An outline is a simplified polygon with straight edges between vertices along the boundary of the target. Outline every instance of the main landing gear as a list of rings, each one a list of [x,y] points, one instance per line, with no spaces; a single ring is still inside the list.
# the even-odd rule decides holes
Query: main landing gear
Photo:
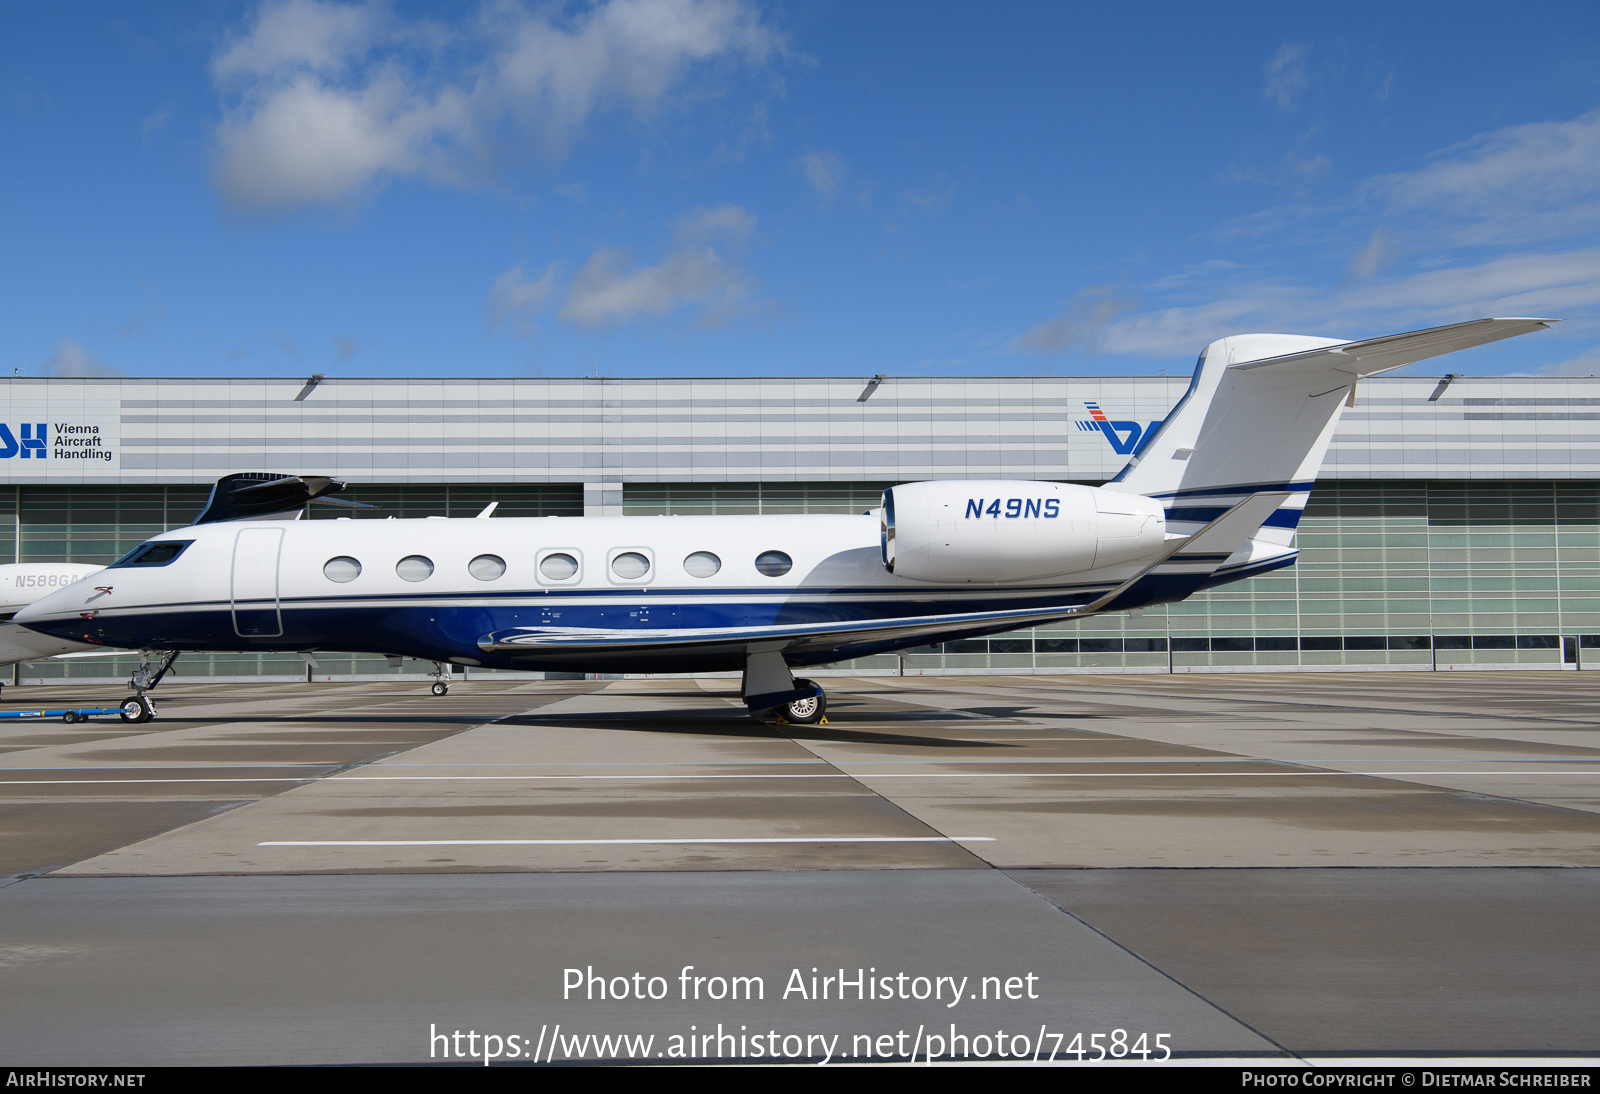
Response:
[[[754,652],[748,656],[742,685],[742,696],[752,716],[761,719],[774,716],[780,724],[827,724],[825,693],[814,681],[793,678],[779,651]]]
[[[123,702],[120,711],[121,720],[130,723],[142,723],[150,721],[156,715],[156,709],[146,693],[155,688],[172,667],[181,651],[162,651],[140,650],[140,665],[132,674],[129,685],[136,693]]]
[[[826,697],[821,688],[812,681],[798,678],[795,683],[800,687],[814,689],[815,694],[783,704],[777,709],[779,713],[779,721],[794,724],[827,724],[826,712]]]
[[[428,675],[435,677],[435,682],[430,686],[431,693],[435,696],[446,696],[449,689],[448,681],[449,671],[441,662],[433,661],[434,671]]]

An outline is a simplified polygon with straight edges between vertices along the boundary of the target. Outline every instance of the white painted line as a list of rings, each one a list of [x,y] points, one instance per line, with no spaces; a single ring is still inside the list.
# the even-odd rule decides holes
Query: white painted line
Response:
[[[355,766],[348,761],[263,763],[255,764],[209,763],[161,763],[145,761],[131,761],[126,765],[76,765],[41,767],[0,767],[0,774],[18,774],[28,772],[61,771],[158,771],[163,770],[188,771],[317,768],[327,767],[332,768]],[[414,766],[457,766],[453,765],[409,765]]]
[[[405,763],[385,762],[316,761],[248,764],[224,763],[160,763],[144,761],[135,766],[73,765],[42,767],[0,767],[0,774],[58,771],[138,771],[161,770],[187,771],[318,768],[342,768],[382,771],[415,768],[433,769],[472,768],[511,768],[632,767],[636,768],[685,767],[717,768],[783,766],[834,766],[834,761],[816,759],[768,761],[626,761]],[[857,767],[1037,765],[1076,766],[1099,765],[1162,765],[1169,766],[1254,763],[1317,766],[1378,761],[1339,759],[1255,759],[1233,756],[1216,758],[1143,759],[1067,758],[940,759],[924,760],[842,760],[838,762]],[[1573,764],[1577,765],[1600,764],[1600,756],[1592,758],[1526,759],[1454,759],[1448,762],[1467,764],[1507,763],[1552,765]],[[1426,763],[1435,761],[1385,759],[1387,763],[1404,762]]]
[[[1252,758],[1233,755],[1214,758],[1196,757],[1145,759],[1087,758],[1038,758],[886,760],[842,760],[837,762],[863,766],[924,766],[951,765],[968,766],[1010,764],[1025,765],[1169,765],[1268,763],[1307,765],[1372,762],[1377,760]],[[746,761],[712,760],[647,762],[643,761],[625,761],[405,763],[382,761],[364,766],[374,770],[414,768],[556,768],[579,767],[705,767],[824,766],[836,761],[815,760]],[[1600,764],[1600,754],[1592,758],[1518,759],[1499,757],[1491,759],[1451,759],[1456,763],[1581,764]],[[1395,760],[1387,756],[1384,762],[1432,763],[1438,760]],[[294,764],[258,764],[246,767],[288,767]],[[191,765],[198,769],[220,768],[225,765]],[[11,770],[53,770],[48,768],[19,768]],[[100,767],[82,770],[107,770]],[[160,765],[175,768],[184,765]]]
[[[570,839],[404,840],[322,841],[272,841],[257,843],[261,847],[412,847],[481,846],[581,846],[604,845],[691,844],[760,844],[839,843],[931,843],[994,842],[994,837],[879,837],[857,836],[815,836],[817,837],[708,838]]]
[[[1259,772],[953,772],[848,772],[788,775],[750,774],[706,774],[640,775],[618,774],[584,775],[545,775],[425,776],[421,775],[381,776],[353,775],[318,779],[314,776],[294,777],[66,780],[0,780],[2,786],[201,784],[238,783],[384,781],[687,781],[735,779],[746,780],[887,779],[1032,779],[1275,778],[1425,776],[1487,777],[1492,776],[1600,776],[1600,771],[1472,771],[1413,770],[1391,771],[1359,771],[1292,770]]]
[[[439,776],[410,775],[394,776],[347,775],[321,779],[322,783],[356,781],[653,781],[738,779],[743,780],[886,779],[975,779],[1008,778],[1028,779],[1091,778],[1281,778],[1439,775],[1462,776],[1600,776],[1600,771],[1414,771],[1353,771],[1297,770],[1258,772],[960,772],[953,773],[876,772],[851,770],[832,773],[784,775],[768,774],[665,774],[529,775]]]
[[[176,784],[193,783],[254,783],[277,782],[304,782],[315,781],[316,776],[297,777],[223,778],[141,779],[59,780],[22,780],[0,781],[0,786],[94,785]]]

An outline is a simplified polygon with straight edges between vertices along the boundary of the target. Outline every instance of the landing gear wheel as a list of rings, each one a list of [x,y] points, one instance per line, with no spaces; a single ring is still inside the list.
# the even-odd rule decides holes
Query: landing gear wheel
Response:
[[[75,711],[66,711],[62,716],[63,723],[71,725],[76,724],[83,720],[83,717]]]
[[[121,705],[120,716],[124,722],[135,723],[142,723],[150,721],[155,714],[153,706],[145,696],[135,696],[128,699]]]
[[[787,703],[778,708],[778,712],[785,721],[792,724],[816,724],[825,720],[826,702],[825,696],[819,688],[815,695]],[[816,687],[814,681],[804,680],[797,680],[796,685]]]
[[[448,685],[443,682],[436,682],[431,685],[431,691],[434,696],[443,696],[447,694],[448,690]]]

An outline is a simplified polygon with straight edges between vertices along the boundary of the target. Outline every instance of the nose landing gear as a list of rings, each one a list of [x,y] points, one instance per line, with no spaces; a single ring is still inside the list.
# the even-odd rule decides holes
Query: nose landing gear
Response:
[[[130,723],[142,723],[150,721],[154,716],[156,712],[152,702],[144,694],[128,698],[121,706],[120,715],[122,721]]]
[[[435,682],[430,686],[431,693],[435,696],[446,696],[449,690],[448,679],[449,672],[442,662],[433,661],[434,671],[428,675],[435,677]]]
[[[130,723],[142,723],[150,721],[156,715],[156,709],[146,693],[155,688],[170,670],[179,656],[181,651],[163,651],[139,650],[140,665],[131,675],[129,686],[137,693],[123,702],[120,711],[121,720]]]

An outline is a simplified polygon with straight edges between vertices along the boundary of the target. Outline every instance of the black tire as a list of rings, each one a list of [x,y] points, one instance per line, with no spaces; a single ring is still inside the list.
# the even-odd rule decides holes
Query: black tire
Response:
[[[779,710],[784,720],[792,724],[816,724],[824,717],[826,710],[826,696],[812,680],[797,680],[796,684],[803,687],[808,686],[817,689],[814,696],[784,704]]]
[[[75,711],[67,711],[62,716],[62,721],[66,724],[76,724],[83,720],[82,716]]]
[[[448,685],[442,682],[435,682],[431,687],[432,694],[436,696],[445,696],[448,692]]]
[[[142,723],[150,721],[155,713],[148,699],[142,696],[135,696],[128,699],[121,705],[120,716],[124,722],[135,723]]]

